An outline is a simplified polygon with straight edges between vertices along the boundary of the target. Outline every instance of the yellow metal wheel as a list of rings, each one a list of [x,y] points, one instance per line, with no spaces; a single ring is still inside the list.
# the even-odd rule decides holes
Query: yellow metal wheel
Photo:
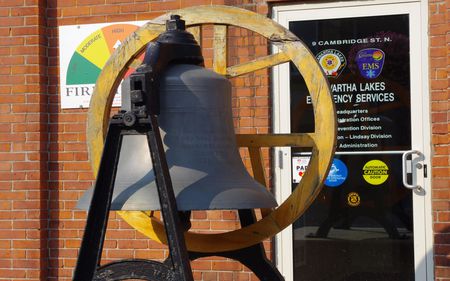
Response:
[[[199,37],[201,24],[214,24],[214,59],[213,68],[217,73],[230,77],[234,77],[290,61],[297,67],[306,82],[314,109],[315,132],[300,134],[271,134],[237,135],[238,145],[249,148],[255,178],[260,181],[264,181],[260,151],[260,147],[312,147],[312,153],[309,165],[301,181],[292,193],[278,208],[271,210],[261,219],[252,225],[228,232],[209,234],[190,232],[185,233],[186,244],[189,250],[207,253],[234,250],[250,246],[275,235],[298,219],[312,203],[320,191],[327,174],[335,150],[336,128],[335,108],[328,83],[314,57],[303,43],[292,33],[272,20],[247,10],[226,6],[198,6],[174,11],[144,25],[126,39],[107,62],[98,78],[91,100],[88,116],[87,136],[90,159],[95,174],[97,174],[111,109],[112,99],[122,78],[129,67],[144,50],[147,44],[165,30],[165,20],[172,14],[179,14],[186,22],[187,27],[195,36]],[[278,47],[279,52],[244,64],[226,67],[226,34],[228,26],[236,26],[253,31],[263,36]],[[166,244],[166,237],[164,227],[160,220],[152,216],[150,212],[138,211],[118,211],[119,215],[133,227],[153,240]]]

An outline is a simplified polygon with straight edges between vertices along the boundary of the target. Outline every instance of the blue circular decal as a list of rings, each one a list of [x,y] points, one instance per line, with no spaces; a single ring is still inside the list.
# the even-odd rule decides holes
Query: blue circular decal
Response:
[[[340,160],[335,158],[332,163],[329,173],[324,184],[330,187],[336,187],[342,184],[346,179],[348,175],[348,170],[345,164]]]

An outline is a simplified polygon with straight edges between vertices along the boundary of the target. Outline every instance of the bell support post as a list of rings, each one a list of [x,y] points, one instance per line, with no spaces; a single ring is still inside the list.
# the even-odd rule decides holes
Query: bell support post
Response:
[[[145,280],[168,280],[193,281],[191,270],[183,235],[183,229],[179,219],[175,198],[173,192],[156,116],[151,114],[147,116],[139,116],[130,121],[131,114],[122,112],[114,116],[110,123],[101,165],[95,186],[84,234],[73,278],[74,281],[84,281],[119,280],[123,277],[131,278],[138,277]],[[166,204],[161,204],[161,211],[163,215],[168,238],[169,252],[169,260],[165,263],[160,263],[153,261],[126,261],[108,266],[108,270],[102,270],[105,266],[99,267],[110,207],[113,188],[121,144],[124,135],[131,135],[134,134],[146,134],[154,168],[160,200]],[[118,267],[122,269],[124,264],[128,270],[112,270]]]
[[[122,277],[133,278],[138,277],[145,280],[168,280],[193,281],[189,260],[183,234],[184,230],[180,221],[160,134],[156,116],[150,110],[150,114],[138,114],[134,118],[130,118],[132,112],[122,112],[113,116],[109,126],[107,140],[95,186],[83,239],[74,274],[73,281],[108,280],[123,280]],[[125,261],[99,267],[107,223],[120,149],[123,135],[146,134],[151,155],[160,201],[165,203],[160,205],[168,238],[169,258],[164,264],[153,261]],[[141,78],[146,76],[139,72],[134,78]],[[135,96],[139,90],[134,88]]]
[[[74,272],[73,281],[81,281],[92,280],[100,261],[107,224],[113,191],[113,187],[120,149],[121,137],[121,130],[116,121],[116,119],[112,119],[109,128],[105,143],[105,148],[96,181],[94,191],[89,210],[87,220],[78,258],[75,271]]]

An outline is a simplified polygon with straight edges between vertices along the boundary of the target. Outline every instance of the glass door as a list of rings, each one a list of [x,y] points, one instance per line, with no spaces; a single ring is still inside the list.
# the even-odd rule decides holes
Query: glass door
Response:
[[[370,5],[365,4],[350,6],[302,5],[299,9],[286,7],[275,9],[276,20],[287,27],[309,47],[328,79],[336,106],[338,126],[336,155],[321,193],[306,213],[278,238],[277,247],[280,268],[289,280],[320,281],[413,281],[432,280],[431,261],[430,218],[431,212],[428,208],[430,193],[428,170],[429,148],[424,147],[428,122],[423,72],[420,3],[409,3],[382,5]],[[275,95],[274,114],[276,132],[287,133],[314,132],[313,111],[305,84],[295,67],[285,64],[274,72]],[[275,168],[277,188],[281,200],[295,188],[308,164],[310,151],[299,148],[279,149],[279,165]]]

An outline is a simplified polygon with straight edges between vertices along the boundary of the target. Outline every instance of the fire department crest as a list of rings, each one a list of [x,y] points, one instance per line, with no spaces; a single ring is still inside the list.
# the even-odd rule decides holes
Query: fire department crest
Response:
[[[331,77],[336,78],[338,77],[345,67],[347,63],[346,59],[342,52],[334,49],[326,49],[317,54],[316,57],[321,67],[327,76],[327,77]]]

